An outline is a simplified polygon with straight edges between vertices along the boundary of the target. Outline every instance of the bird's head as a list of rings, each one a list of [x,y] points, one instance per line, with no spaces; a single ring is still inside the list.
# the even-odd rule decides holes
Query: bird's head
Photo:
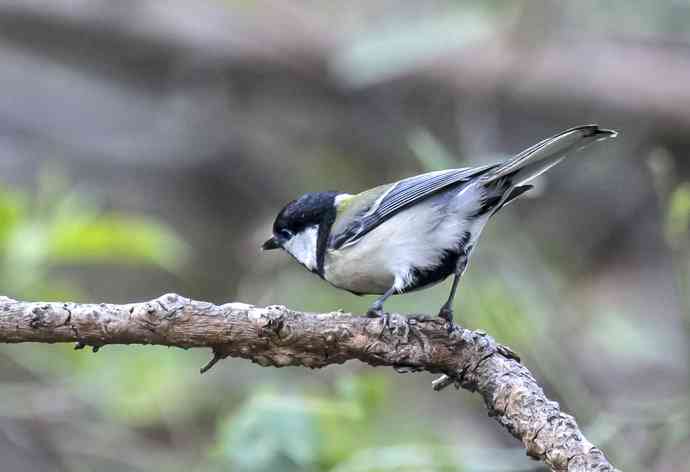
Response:
[[[288,252],[299,262],[310,270],[315,270],[317,266],[317,252],[320,227],[330,221],[332,223],[336,213],[336,200],[339,192],[317,192],[308,193],[297,199],[288,203],[279,213],[274,221],[272,237],[262,244],[262,250],[271,250],[281,248]]]

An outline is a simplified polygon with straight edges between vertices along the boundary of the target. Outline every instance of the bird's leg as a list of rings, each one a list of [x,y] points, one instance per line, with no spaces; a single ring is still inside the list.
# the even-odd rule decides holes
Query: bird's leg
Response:
[[[372,318],[377,318],[379,317],[384,318],[384,323],[387,327],[388,323],[387,315],[383,312],[383,305],[388,298],[394,294],[396,290],[395,286],[391,286],[382,296],[375,300],[367,312],[366,316]]]
[[[453,281],[450,294],[446,302],[442,306],[438,314],[438,316],[446,320],[448,324],[447,325],[448,332],[449,334],[453,331],[454,327],[453,318],[454,318],[452,306],[454,298],[460,278],[461,278],[461,274],[456,272]]]
[[[438,316],[444,319],[448,322],[448,333],[452,332],[454,328],[453,319],[453,310],[452,306],[459,283],[460,280],[468,265],[468,257],[465,251],[461,248],[461,254],[458,260],[452,285],[448,299],[443,305],[440,310]]]

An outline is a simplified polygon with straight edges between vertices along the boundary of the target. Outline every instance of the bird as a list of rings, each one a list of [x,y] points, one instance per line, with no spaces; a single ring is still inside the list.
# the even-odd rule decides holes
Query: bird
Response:
[[[383,310],[385,301],[392,296],[428,288],[453,276],[450,293],[437,314],[446,322],[449,334],[454,328],[453,304],[460,280],[467,269],[471,255],[488,220],[500,210],[534,187],[528,182],[562,161],[567,155],[580,150],[595,142],[615,137],[617,132],[591,124],[570,128],[541,141],[505,161],[476,167],[466,167],[424,173],[353,194],[331,191],[307,193],[285,205],[274,220],[271,237],[261,246],[263,250],[283,249],[303,266],[335,287],[359,295],[379,295],[367,311],[367,317],[382,317],[387,325],[389,317]]]

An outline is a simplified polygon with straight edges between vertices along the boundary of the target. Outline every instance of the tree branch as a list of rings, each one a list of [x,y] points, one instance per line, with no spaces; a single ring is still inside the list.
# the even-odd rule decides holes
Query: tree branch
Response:
[[[557,403],[548,399],[531,374],[512,351],[481,331],[471,331],[459,327],[449,336],[443,321],[436,318],[391,316],[390,328],[384,328],[382,321],[338,312],[322,314],[300,313],[281,306],[258,307],[239,303],[230,303],[218,306],[207,302],[190,300],[175,294],[167,294],[150,302],[127,304],[28,303],[0,296],[0,343],[38,342],[77,342],[76,349],[91,345],[95,350],[109,344],[154,344],[184,348],[207,347],[213,349],[213,358],[201,371],[205,371],[227,356],[244,358],[263,366],[299,366],[319,368],[356,359],[373,366],[391,366],[402,372],[423,371],[444,374],[433,385],[439,390],[452,384],[481,394],[491,416],[523,443],[529,456],[543,461],[554,471],[616,471],[602,452],[588,441],[580,431],[573,417],[561,412]]]

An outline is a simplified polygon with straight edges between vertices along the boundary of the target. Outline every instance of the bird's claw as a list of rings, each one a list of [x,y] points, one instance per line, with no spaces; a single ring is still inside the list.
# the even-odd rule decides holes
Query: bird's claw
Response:
[[[367,311],[366,316],[370,318],[377,318],[381,320],[383,329],[382,333],[387,330],[394,335],[400,335],[407,337],[409,332],[409,328],[405,322],[400,322],[398,315],[391,315],[386,312],[373,308]]]
[[[386,322],[386,327],[392,335],[404,338],[407,342],[410,330],[410,326],[406,317],[401,315],[388,315]]]
[[[366,316],[369,318],[378,318],[382,320],[383,325],[384,329],[390,328],[390,315],[379,308],[372,307],[367,311]]]
[[[390,324],[391,317],[389,313],[383,313],[381,314],[382,324],[384,329],[389,329],[387,330],[391,331],[391,322]]]
[[[438,316],[443,319],[447,321],[447,331],[449,335],[454,331],[455,327],[453,320],[453,309],[446,306],[443,306],[440,310]]]

